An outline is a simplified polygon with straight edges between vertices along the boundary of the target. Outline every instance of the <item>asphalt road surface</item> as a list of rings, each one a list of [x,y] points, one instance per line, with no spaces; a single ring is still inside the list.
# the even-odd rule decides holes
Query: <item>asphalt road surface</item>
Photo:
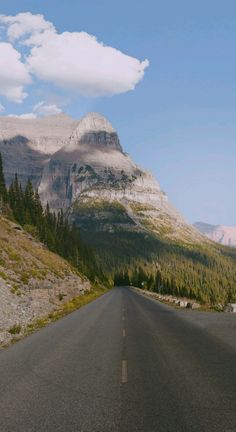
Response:
[[[0,432],[119,432],[181,432],[236,432],[236,351],[235,342],[236,316],[232,314],[201,313],[192,311],[178,311],[141,295],[129,288],[117,288],[70,315],[8,348],[0,352]],[[218,337],[217,325],[220,330]]]

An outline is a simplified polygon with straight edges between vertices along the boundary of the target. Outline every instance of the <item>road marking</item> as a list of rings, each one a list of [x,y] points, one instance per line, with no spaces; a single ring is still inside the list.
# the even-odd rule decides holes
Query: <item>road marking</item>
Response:
[[[127,330],[123,329],[123,337],[127,336],[126,335],[126,331]]]
[[[128,382],[128,373],[127,364],[127,360],[122,360],[122,370],[121,383],[124,384]]]
[[[125,321],[125,317],[124,314],[122,319],[124,320],[122,321]]]

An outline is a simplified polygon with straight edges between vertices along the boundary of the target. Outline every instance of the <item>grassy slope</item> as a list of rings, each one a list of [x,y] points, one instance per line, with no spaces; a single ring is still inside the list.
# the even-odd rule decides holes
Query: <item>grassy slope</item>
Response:
[[[66,260],[51,252],[43,245],[26,232],[18,225],[0,216],[0,346],[7,344],[13,339],[25,335],[28,331],[38,327],[39,322],[46,322],[58,318],[71,311],[101,294],[102,290],[97,289],[90,291],[91,286],[88,280],[69,264]],[[86,293],[86,298],[82,299],[84,296],[80,295]]]
[[[29,283],[30,279],[38,280],[43,280],[46,276],[50,276],[53,278],[62,278],[77,273],[66,261],[50,251],[44,246],[23,230],[18,225],[3,218],[0,218],[0,276],[16,287],[22,288]]]

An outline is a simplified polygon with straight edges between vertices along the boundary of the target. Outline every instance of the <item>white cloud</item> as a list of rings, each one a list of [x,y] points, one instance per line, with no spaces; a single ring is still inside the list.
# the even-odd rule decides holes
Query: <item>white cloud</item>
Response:
[[[11,117],[23,119],[34,119],[40,117],[44,117],[52,115],[60,114],[62,111],[61,107],[60,109],[56,104],[48,104],[43,101],[36,103],[33,108],[33,112],[29,113],[19,114],[21,115],[15,114],[9,114],[8,117]],[[0,113],[1,111],[1,103],[0,105]]]
[[[60,34],[53,34],[41,46],[34,46],[28,59],[29,70],[40,79],[44,81],[49,81],[62,88],[75,91],[79,94],[92,97],[117,94],[133,90],[138,82],[143,78],[145,69],[149,64],[147,60],[141,62],[135,58],[128,56],[113,48],[105,46],[97,41],[95,37],[83,32],[77,33],[72,33],[67,32]]]
[[[32,113],[26,113],[19,115],[10,114],[7,116],[13,118],[26,119],[33,119],[37,118],[36,114]]]
[[[29,113],[24,113],[19,115],[13,114],[9,114],[8,117],[12,117],[22,119],[35,119],[35,118],[47,116],[60,114],[62,111],[56,104],[47,104],[43,101],[42,101],[38,103],[33,107],[33,112]],[[1,110],[1,104],[0,106],[0,112]]]
[[[0,22],[7,27],[7,32],[10,42],[19,41],[24,45],[31,47],[30,52],[26,60],[29,72],[44,82],[50,82],[59,87],[74,93],[91,97],[119,94],[134,89],[138,82],[142,80],[145,70],[149,64],[148,59],[142,62],[135,58],[127,55],[116,49],[105,45],[97,40],[95,37],[84,32],[72,32],[57,33],[53,24],[45,20],[42,15],[34,15],[28,12],[19,14],[15,16],[0,16]]]
[[[0,103],[0,112],[4,112],[5,111],[5,107]]]
[[[60,114],[62,111],[61,107],[60,109],[56,104],[47,104],[43,101],[40,102],[34,106],[33,111],[35,113],[36,113],[41,116],[46,116]]]
[[[7,27],[7,33],[8,37],[11,42],[22,38],[24,44],[35,44],[37,39],[39,42],[41,37],[44,38],[50,32],[54,33],[56,32],[55,28],[51,22],[45,20],[43,15],[35,15],[29,12],[21,13],[14,16],[0,15],[0,22]]]
[[[20,54],[10,43],[0,42],[0,95],[5,97],[12,101],[17,103],[22,102],[27,95],[24,91],[24,86],[30,83],[31,79],[26,67],[26,65],[22,63]]]

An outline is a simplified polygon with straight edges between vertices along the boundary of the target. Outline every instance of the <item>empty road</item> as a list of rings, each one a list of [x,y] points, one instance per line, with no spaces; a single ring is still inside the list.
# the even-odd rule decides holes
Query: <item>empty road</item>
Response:
[[[183,432],[236,432],[236,315],[176,310],[141,295],[129,288],[115,288],[95,301],[12,346],[0,352],[0,432],[7,432]]]

